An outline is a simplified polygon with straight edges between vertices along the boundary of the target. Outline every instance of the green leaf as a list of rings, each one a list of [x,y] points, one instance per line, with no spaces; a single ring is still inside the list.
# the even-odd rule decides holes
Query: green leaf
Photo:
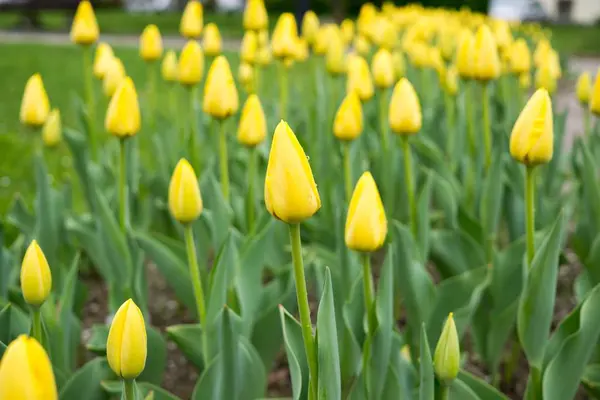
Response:
[[[161,384],[166,367],[167,359],[167,347],[166,342],[159,331],[155,327],[146,326],[148,354],[147,355],[146,365],[143,372],[137,379],[138,382],[147,382],[158,385]]]
[[[465,385],[477,395],[480,400],[508,400],[508,397],[501,393],[495,388],[479,378],[465,371],[459,371],[459,374],[457,378],[458,381]]]
[[[203,213],[207,219],[211,228],[213,244],[214,248],[221,248],[228,235],[233,213],[227,202],[223,197],[219,182],[212,173],[204,173],[202,177],[200,184],[205,210]]]
[[[35,157],[34,163],[36,182],[36,195],[34,205],[36,218],[35,231],[34,235],[43,251],[51,267],[53,277],[56,278],[60,276],[56,259],[59,234],[59,227],[58,216],[56,215],[55,201],[49,177],[43,157],[42,153],[37,153]]]
[[[228,296],[229,290],[233,285],[233,281],[235,277],[235,273],[239,267],[238,251],[235,242],[234,237],[231,233],[225,240],[215,261],[211,270],[208,297],[206,298],[207,306],[207,320],[210,325],[215,319],[225,304],[228,304]]]
[[[106,400],[110,398],[101,385],[102,381],[116,378],[115,374],[111,370],[105,358],[96,358],[86,364],[72,375],[62,388],[59,397],[62,400]]]
[[[600,202],[600,188],[599,179],[596,166],[592,155],[588,147],[582,144],[580,148],[583,155],[582,184],[585,202],[592,221],[596,232],[600,231],[600,210],[597,206]]]
[[[440,273],[445,279],[486,265],[484,252],[481,246],[467,234],[462,231],[440,230],[433,230],[431,233],[431,240],[432,244],[431,257]]]
[[[89,161],[88,150],[88,145],[85,138],[78,132],[68,128],[64,128],[64,138],[70,150],[73,162],[74,169],[79,179],[79,183],[86,199],[89,211],[93,211],[95,207],[94,192],[94,182],[88,170]]]
[[[63,345],[63,356],[66,363],[63,367],[66,371],[70,371],[75,367],[76,353],[73,343],[80,343],[79,332],[71,332],[72,322],[79,323],[73,311],[75,294],[79,269],[80,258],[80,253],[76,253],[68,273],[65,280],[63,289],[57,306],[63,338],[62,347]]]
[[[417,220],[418,232],[418,238],[417,238],[420,251],[421,260],[427,260],[429,253],[430,227],[430,214],[431,198],[433,182],[433,174],[430,170],[428,174],[417,200],[417,212],[418,216]]]
[[[430,348],[428,342],[425,324],[422,323],[420,341],[420,373],[419,396],[419,400],[434,400],[434,374],[432,358]]]
[[[219,354],[220,356],[222,371],[221,373],[223,377],[227,377],[227,379],[221,381],[221,389],[220,387],[221,398],[228,399],[236,399],[238,392],[238,380],[242,375],[240,374],[241,370],[238,359],[237,346],[239,334],[234,329],[232,321],[232,312],[228,307],[224,307],[220,320],[221,329]]]
[[[6,221],[15,226],[19,229],[19,231],[29,236],[33,236],[34,228],[36,223],[36,219],[27,208],[25,203],[21,194],[17,193],[6,217]]]
[[[582,378],[582,383],[586,389],[594,398],[598,398],[600,395],[600,364],[591,364],[586,367],[584,375]]]
[[[443,209],[445,216],[445,227],[454,228],[458,225],[458,201],[451,184],[443,177],[436,173],[434,173],[435,180],[434,191],[434,202]]]
[[[8,345],[12,341],[22,334],[29,334],[31,328],[30,319],[28,315],[11,303],[7,303],[0,311],[0,341],[1,341]]]
[[[7,347],[6,344],[4,344],[1,340],[0,343],[0,359],[1,359]]]
[[[87,257],[90,259],[97,272],[101,275],[104,281],[112,282],[112,267],[105,252],[102,247],[100,236],[97,232],[90,214],[76,218],[68,218],[65,225],[68,233],[73,236],[79,247],[83,248]]]
[[[598,234],[593,241],[591,248],[587,257],[583,263],[586,269],[588,278],[589,278],[589,283],[593,286],[600,283],[600,234]]]
[[[341,341],[341,347],[343,350],[340,355],[341,357],[341,370],[343,386],[346,387],[355,379],[361,368],[362,352],[361,343],[364,343],[365,332],[363,326],[363,322],[365,313],[363,283],[362,273],[356,279],[354,283],[349,290],[347,299],[344,304],[342,310],[344,323]]]
[[[199,324],[190,324],[186,325],[176,325],[168,327],[166,330],[169,339],[173,341],[182,352],[186,358],[188,360],[194,364],[199,370],[202,370],[204,366],[203,358],[200,345],[201,341],[202,330]]]
[[[86,345],[86,349],[98,355],[102,356],[106,355],[106,345],[108,337],[109,327],[105,325],[101,324],[94,324],[91,328],[91,335]]]
[[[151,399],[156,400],[180,400],[178,397],[155,385],[145,382],[137,382],[137,379],[135,385],[138,391],[138,395],[145,400]],[[122,396],[123,382],[120,380],[116,381],[108,380],[101,381],[102,388],[109,394],[116,396]]]
[[[503,188],[504,188],[503,173],[504,168],[502,155],[496,152],[495,154],[484,181],[481,193],[479,216],[482,225],[485,229],[488,237],[495,237],[497,230],[502,208]]]
[[[306,399],[308,392],[308,381],[309,375],[301,327],[298,321],[282,307],[280,307],[280,315],[287,359],[289,364],[293,395],[293,400]]]

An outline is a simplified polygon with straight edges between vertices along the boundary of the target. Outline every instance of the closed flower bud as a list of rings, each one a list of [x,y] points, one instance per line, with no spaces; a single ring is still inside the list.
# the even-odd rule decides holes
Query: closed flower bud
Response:
[[[215,23],[210,23],[205,26],[203,37],[203,48],[206,55],[214,57],[220,54],[222,50],[222,39],[218,27]]]
[[[213,61],[208,72],[204,90],[203,111],[208,114],[217,119],[224,119],[232,115],[237,112],[239,105],[238,94],[228,61],[222,54]]]
[[[481,25],[478,29],[475,36],[474,54],[475,58],[474,62],[475,72],[475,78],[481,81],[488,81],[498,78],[500,74],[500,63],[496,41],[491,31],[487,25]]]
[[[203,25],[203,7],[201,2],[197,0],[190,0],[186,5],[180,23],[180,31],[181,35],[189,39],[198,39],[202,33]]]
[[[50,269],[44,253],[35,240],[33,240],[27,249],[22,262],[20,275],[21,287],[25,301],[32,306],[38,307],[42,305],[49,295],[52,287],[52,278]]]
[[[307,60],[309,56],[309,51],[308,44],[304,38],[298,37],[296,45],[296,51],[295,60],[299,62],[303,62]]]
[[[388,49],[380,48],[375,54],[372,61],[372,71],[375,85],[380,88],[387,88],[393,85],[395,81],[395,74],[392,56]]]
[[[111,46],[108,44],[103,42],[98,44],[96,48],[93,68],[93,72],[96,78],[103,79],[109,64],[114,56]]]
[[[529,48],[526,42],[523,38],[518,38],[512,45],[509,50],[509,59],[510,71],[515,74],[529,73],[531,69],[531,57]]]
[[[109,365],[115,374],[124,379],[129,380],[134,379],[142,373],[145,367],[147,352],[147,338],[144,318],[138,306],[130,299],[123,303],[117,311],[111,324],[107,340],[106,349],[107,358]]]
[[[545,64],[538,68],[535,75],[535,83],[536,89],[545,89],[548,93],[552,94],[556,91],[557,80],[553,72],[552,68],[549,64]]]
[[[464,79],[470,79],[475,77],[474,65],[475,55],[475,40],[471,32],[465,29],[462,34],[457,48],[456,63],[459,75]]]
[[[286,122],[281,121],[276,128],[273,137],[266,174],[264,195],[267,210],[275,217],[287,223],[299,223],[315,214],[321,208],[321,202],[315,181],[306,155],[295,135]]]
[[[589,101],[590,111],[596,115],[596,116],[600,116],[600,69],[598,74],[597,72],[592,90]]]
[[[266,136],[266,121],[263,109],[260,102],[259,98],[256,94],[252,94],[247,99],[242,110],[240,121],[238,127],[237,139],[242,145],[249,147],[253,147],[261,143]]]
[[[268,27],[268,14],[263,0],[248,0],[245,7],[243,17],[243,26],[245,30],[257,31],[265,29]]]
[[[247,92],[253,92],[254,87],[254,68],[249,64],[243,62],[239,64],[238,73],[238,79]]]
[[[29,78],[26,84],[21,104],[20,115],[20,119],[21,123],[28,126],[39,127],[44,124],[48,116],[50,110],[49,101],[40,74],[36,73]]]
[[[294,57],[296,50],[296,42],[298,34],[297,31],[296,21],[292,13],[287,12],[282,14],[281,14],[274,29],[272,37],[272,50],[274,56],[281,59],[292,58]]]
[[[528,90],[531,86],[531,81],[530,74],[528,73],[524,73],[520,75],[519,76],[519,85],[521,89]]]
[[[363,117],[361,101],[355,91],[351,91],[345,97],[337,111],[334,121],[333,132],[336,137],[340,140],[350,141],[355,139],[363,132]]]
[[[326,56],[326,67],[329,74],[336,76],[344,73],[346,69],[346,59],[345,55],[346,51],[344,43],[340,33],[337,31],[331,35]]]
[[[271,51],[269,46],[264,46],[259,49],[257,53],[256,60],[257,64],[262,66],[266,66],[270,64],[272,59]]]
[[[137,93],[133,82],[130,77],[126,77],[121,83],[112,97],[109,104],[105,120],[105,128],[111,134],[120,138],[125,138],[136,135],[140,129],[141,119]]]
[[[182,158],[176,166],[170,181],[168,196],[169,209],[172,216],[180,223],[190,223],[196,220],[200,215],[203,209],[203,205],[198,180],[192,166],[187,160]]]
[[[548,52],[552,49],[547,39],[543,39],[538,42],[535,50],[533,55],[534,63],[537,67],[541,66],[547,59]]]
[[[103,81],[103,90],[105,94],[108,98],[112,97],[126,76],[126,72],[122,62],[118,58],[113,56],[108,63],[105,73]]]
[[[79,4],[76,11],[71,28],[70,37],[72,42],[81,45],[89,45],[97,41],[99,35],[99,31],[94,11],[90,2],[86,0],[82,0]]]
[[[318,16],[313,11],[309,10],[304,15],[302,21],[302,36],[306,39],[307,43],[312,45],[315,41],[317,37],[319,31],[320,23]]]
[[[204,67],[204,56],[200,45],[194,40],[189,40],[184,47],[179,57],[178,72],[178,78],[180,83],[186,86],[192,86],[198,84],[202,78]]]
[[[403,54],[400,50],[397,50],[392,53],[393,68],[394,66],[395,75],[397,78],[401,78],[405,75],[406,67],[406,63],[405,58]]]
[[[58,400],[57,389],[50,359],[41,344],[34,339],[25,335],[21,335],[8,345],[0,362],[0,400]]]
[[[139,48],[141,58],[146,61],[155,61],[159,59],[162,55],[163,51],[163,47],[162,38],[159,30],[157,26],[153,24],[150,24],[145,27],[140,37],[140,41]]]
[[[369,55],[367,54],[369,54],[371,50],[371,46],[369,40],[365,37],[361,35],[359,35],[355,38],[354,42],[354,46],[358,54],[364,57]]]
[[[452,96],[456,96],[458,92],[458,75],[456,67],[452,66],[446,70],[446,73],[444,74],[443,87],[446,92],[447,93]]]
[[[267,29],[264,29],[259,31],[257,35],[259,48],[261,48],[269,45],[269,33]]]
[[[53,109],[49,114],[47,119],[43,127],[42,132],[42,138],[45,145],[51,148],[61,142],[62,136],[62,132],[61,117],[59,109]]]
[[[347,93],[356,90],[356,91],[361,101],[365,102],[372,98],[374,94],[373,84],[368,64],[364,58],[360,56],[354,56],[349,59],[348,66]]]
[[[453,317],[453,313],[450,313],[445,323],[434,353],[434,357],[433,359],[435,372],[438,378],[446,384],[450,383],[457,377],[460,367],[460,351],[458,335],[455,323]]]
[[[518,118],[513,128],[510,139],[510,153],[514,159],[526,165],[532,166],[549,162],[552,158],[553,152],[553,120],[552,105],[550,97],[548,93],[545,89],[538,89],[528,101]]]
[[[163,59],[161,67],[161,74],[164,80],[168,82],[172,82],[177,81],[178,77],[178,64],[176,52],[172,50],[168,50]]]
[[[340,31],[345,44],[347,45],[351,44],[354,37],[354,33],[355,29],[354,22],[350,19],[346,18],[348,19],[344,19],[340,25]]]
[[[337,34],[338,29],[337,25],[329,23],[321,26],[318,31],[317,35],[313,43],[313,51],[318,55],[326,55],[330,43],[330,39],[333,35]]]
[[[377,18],[377,19],[374,25],[373,25],[376,29],[372,39],[375,40],[379,47],[387,49],[391,51],[396,45],[398,40],[398,34],[395,27],[393,23],[385,17],[381,16]]]
[[[377,186],[370,172],[366,171],[358,181],[354,190],[350,203],[347,216],[345,228],[345,242],[347,247],[352,250],[363,252],[372,252],[377,250],[383,246],[387,233],[387,221],[382,201]]]
[[[402,78],[394,88],[389,107],[389,120],[390,126],[393,132],[400,135],[411,135],[415,134],[421,129],[422,123],[422,116],[420,103],[417,95],[412,85],[406,78]]]
[[[256,32],[252,31],[246,31],[243,37],[241,45],[240,56],[241,60],[246,63],[251,64],[255,64],[258,47],[258,38]]]
[[[578,99],[581,104],[588,104],[592,88],[591,76],[590,76],[589,72],[583,72],[578,78],[576,86],[576,93]]]

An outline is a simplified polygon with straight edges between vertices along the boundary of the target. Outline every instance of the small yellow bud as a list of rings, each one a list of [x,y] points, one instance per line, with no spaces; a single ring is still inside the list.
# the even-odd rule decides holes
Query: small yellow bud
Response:
[[[96,48],[94,61],[93,70],[95,77],[101,80],[103,79],[109,64],[114,56],[111,46],[108,44],[103,42],[98,44]]]
[[[217,119],[224,119],[236,113],[239,106],[238,94],[228,61],[222,54],[213,61],[208,72],[204,90],[203,111],[208,114]]]
[[[193,86],[199,83],[202,78],[204,67],[204,55],[200,46],[196,40],[189,40],[184,47],[179,57],[178,72],[178,78],[180,83],[186,86]]]
[[[163,59],[161,67],[161,74],[164,80],[168,82],[172,82],[177,81],[178,77],[178,64],[176,52],[172,50],[168,50]]]
[[[597,116],[600,116],[600,69],[598,73],[597,73],[591,93],[589,102],[590,110],[593,113]]]
[[[296,51],[295,60],[299,62],[303,62],[307,60],[309,56],[309,51],[308,44],[304,38],[298,37],[296,47]]]
[[[243,62],[250,64],[254,64],[256,60],[256,57],[258,49],[258,38],[256,32],[252,31],[246,31],[243,37],[241,45],[240,53],[240,57]]]
[[[361,35],[359,35],[355,38],[354,42],[354,46],[358,54],[364,57],[368,56],[371,50],[371,46],[369,40],[365,37]]]
[[[553,152],[553,120],[552,105],[550,97],[548,93],[545,89],[538,89],[528,101],[518,118],[513,128],[510,139],[510,153],[514,159],[526,165],[532,166],[549,162],[552,158]]]
[[[355,29],[354,22],[350,19],[344,19],[341,24],[340,27],[340,31],[345,44],[347,45],[351,44],[354,37],[354,33]]]
[[[20,275],[21,287],[25,301],[32,306],[38,307],[42,305],[50,294],[52,286],[52,278],[50,269],[44,253],[35,240],[33,240],[27,249],[22,262]]]
[[[307,43],[312,45],[315,41],[319,32],[320,22],[318,16],[313,11],[309,10],[304,15],[302,21],[302,36],[306,39]]]
[[[147,352],[147,338],[144,318],[138,306],[130,299],[123,303],[117,311],[111,324],[107,340],[106,350],[108,363],[114,373],[123,379],[134,379],[142,373],[145,367]]]
[[[392,55],[386,48],[380,48],[375,54],[372,61],[372,71],[375,85],[380,88],[390,88],[395,82],[395,74]]]
[[[94,11],[90,2],[86,0],[82,0],[79,4],[76,11],[71,28],[70,34],[71,42],[82,45],[89,45],[97,41],[99,35],[99,31]]]
[[[296,43],[298,35],[297,30],[296,21],[292,13],[287,12],[282,14],[281,14],[274,29],[272,39],[272,50],[275,57],[282,59],[292,58],[295,56],[296,48]]]
[[[243,62],[239,64],[238,73],[238,79],[247,92],[254,92],[254,83],[255,77],[254,72],[254,68],[249,64]]]
[[[371,31],[372,35],[371,39],[374,40],[377,45],[382,48],[385,48],[391,51],[396,45],[398,40],[398,34],[395,27],[393,23],[384,16],[379,16],[376,20]]]
[[[105,94],[108,98],[112,97],[126,76],[126,72],[122,62],[118,58],[113,56],[108,62],[103,81],[103,90]]]
[[[316,55],[326,55],[330,42],[330,38],[338,33],[338,27],[334,24],[330,23],[321,26],[318,30],[317,35],[313,43],[313,49]]]
[[[176,166],[170,181],[168,196],[169,209],[173,217],[179,222],[184,224],[193,222],[199,217],[203,209],[203,205],[198,180],[192,166],[187,160],[182,158]]]
[[[146,61],[155,61],[161,58],[163,51],[163,47],[162,38],[159,30],[157,26],[153,24],[150,24],[145,27],[140,37],[140,41],[139,48],[141,58]]]
[[[60,110],[58,109],[53,109],[49,114],[47,119],[43,127],[42,132],[42,137],[43,141],[46,146],[51,147],[55,146],[61,141],[62,137],[62,128]]]
[[[509,53],[509,57],[510,71],[514,74],[519,74],[529,73],[531,70],[531,55],[529,51],[529,47],[523,38],[518,38],[513,44],[510,48]]]
[[[285,121],[281,121],[276,128],[273,137],[266,174],[264,195],[267,210],[275,217],[287,223],[299,223],[315,214],[321,208],[321,202],[309,162],[304,151],[293,132]]]
[[[406,78],[402,78],[394,88],[390,102],[389,109],[389,120],[390,126],[393,132],[400,135],[412,135],[417,133],[422,127],[422,114],[419,99],[412,85]]]
[[[140,129],[141,119],[137,93],[133,82],[130,77],[125,77],[110,100],[105,119],[105,128],[111,134],[120,138],[125,138],[136,135]]]
[[[363,132],[363,117],[361,101],[355,91],[351,91],[346,96],[338,109],[334,120],[333,133],[339,140],[350,141],[356,139]]]
[[[203,7],[201,2],[197,0],[190,0],[186,5],[180,23],[180,31],[181,35],[189,39],[198,39],[202,33],[203,25]]]
[[[243,15],[243,26],[246,31],[259,31],[268,28],[268,14],[263,0],[248,0],[245,7]]]
[[[348,66],[347,93],[356,90],[356,91],[360,99],[364,102],[369,100],[374,96],[374,90],[370,70],[366,60],[360,56],[354,56],[349,59]]]
[[[535,50],[533,55],[534,63],[538,68],[547,61],[548,54],[551,49],[551,46],[547,39],[543,39],[538,42]]]
[[[206,55],[214,57],[219,55],[222,50],[222,40],[220,32],[217,25],[214,23],[210,23],[205,26],[203,37],[203,45],[204,51]]]
[[[591,77],[589,72],[583,72],[578,78],[576,86],[576,92],[578,100],[582,104],[588,104],[590,98],[592,87]]]
[[[458,92],[458,75],[456,67],[452,66],[452,67],[448,68],[445,74],[444,73],[443,86],[444,90],[451,96],[456,96]]]
[[[462,34],[457,48],[456,63],[459,75],[464,79],[468,79],[475,78],[475,74],[473,62],[475,58],[475,40],[472,34],[469,30],[464,30]]]
[[[269,33],[267,29],[264,29],[259,31],[257,35],[259,48],[261,48],[269,45]]]
[[[40,74],[36,73],[29,78],[26,84],[21,104],[20,113],[20,122],[25,125],[35,127],[43,126],[48,116],[50,107],[48,98]]]
[[[395,73],[395,75],[398,79],[404,76],[405,75],[406,67],[406,63],[405,58],[403,54],[400,50],[395,50],[392,54],[393,65]]]
[[[326,55],[326,67],[329,74],[335,76],[343,74],[346,70],[346,59],[345,55],[346,51],[345,46],[343,40],[339,31],[335,31],[335,34],[331,34],[329,39],[329,43]]]
[[[434,369],[436,374],[439,379],[447,384],[451,382],[457,377],[460,367],[460,351],[458,335],[455,323],[453,317],[453,313],[450,313],[445,323],[434,353]]]
[[[542,88],[546,90],[551,94],[555,92],[557,83],[557,80],[552,69],[551,65],[547,64],[543,64],[540,68],[537,69],[535,76],[535,81],[536,89],[540,89]]]
[[[57,389],[50,359],[42,346],[33,338],[21,335],[8,345],[0,362],[0,399],[5,400],[38,400],[58,400]]]
[[[247,99],[242,110],[240,121],[238,127],[237,139],[242,144],[248,147],[253,147],[261,143],[266,136],[266,121],[263,109],[258,96],[256,94],[252,94]]]
[[[520,75],[519,76],[519,85],[521,89],[528,90],[531,86],[531,81],[530,74],[528,73],[524,73]]]
[[[257,64],[262,66],[266,66],[270,64],[272,59],[271,51],[269,46],[264,46],[259,49],[257,53],[256,60]]]
[[[481,25],[478,29],[475,36],[474,53],[475,58],[474,61],[474,78],[483,81],[487,81],[497,79],[500,74],[500,63],[497,46],[495,39],[490,29],[487,25]]]

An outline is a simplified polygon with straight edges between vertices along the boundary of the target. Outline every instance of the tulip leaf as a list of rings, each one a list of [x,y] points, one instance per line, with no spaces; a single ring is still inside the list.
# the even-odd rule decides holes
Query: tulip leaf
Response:
[[[443,209],[445,217],[445,227],[454,228],[458,225],[458,201],[451,184],[443,177],[436,173],[435,172],[434,199],[435,203],[439,205]]]
[[[188,360],[200,370],[203,370],[204,364],[200,344],[201,342],[202,330],[199,324],[189,324],[183,325],[174,325],[166,328],[167,336],[174,342],[185,357]]]
[[[280,315],[287,358],[289,364],[293,395],[293,399],[296,400],[307,398],[308,390],[309,373],[304,346],[301,327],[298,321],[280,305]]]
[[[115,375],[110,368],[106,358],[95,358],[87,363],[81,368],[74,373],[64,385],[61,390],[59,396],[60,400],[108,400],[110,397],[104,390],[101,384],[104,380],[116,379]]]
[[[0,359],[1,359],[7,347],[6,344],[4,344],[1,340],[0,343]]]
[[[166,342],[161,333],[155,328],[150,326],[146,326],[148,351],[146,363],[144,370],[137,379],[138,382],[147,382],[158,385],[162,382],[163,376],[166,368],[167,358],[167,347]]]
[[[420,336],[420,369],[419,400],[434,400],[434,374],[432,358],[430,348],[428,342],[425,324],[422,324]]]
[[[474,393],[475,393],[478,399],[483,400],[508,400],[508,397],[498,391],[498,390],[481,379],[465,371],[460,370],[456,382],[460,382],[459,386],[465,385]]]
[[[0,311],[0,340],[6,344],[10,344],[10,342],[22,334],[29,334],[31,325],[29,316],[20,309],[11,303],[7,303]]]
[[[112,267],[107,257],[107,254],[103,251],[100,236],[96,231],[95,227],[92,226],[93,222],[90,216],[86,215],[85,217],[71,218],[67,219],[66,226],[67,232],[74,237],[74,241],[85,251],[86,256],[90,258],[92,263],[97,271],[105,281],[112,282]]]
[[[141,395],[146,400],[149,398],[156,400],[180,400],[180,398],[155,385],[145,382],[136,382],[136,387],[138,391],[138,396]],[[115,396],[119,396],[122,394],[123,384],[121,380],[105,380],[101,382],[102,388],[109,394]]]
[[[420,251],[420,257],[423,262],[428,259],[429,253],[430,229],[430,218],[431,198],[433,183],[433,173],[429,170],[424,184],[419,194],[417,202],[417,212],[418,216],[417,219],[418,235],[417,239]]]
[[[485,245],[483,241],[484,236],[484,232],[482,227],[479,221],[475,220],[463,207],[459,207],[458,216],[458,223],[461,230],[463,232],[481,246]]]
[[[600,283],[600,234],[598,234],[593,241],[591,247],[587,256],[583,264],[585,267],[587,272],[587,276],[591,285],[595,285]]]
[[[17,227],[19,231],[28,236],[33,236],[36,219],[27,208],[27,207],[22,196],[17,193],[14,198],[13,203],[6,217],[6,221]]]
[[[591,221],[594,225],[594,231],[597,232],[600,230],[600,211],[597,206],[600,202],[600,187],[599,178],[597,170],[597,166],[591,153],[588,147],[582,144],[580,147],[581,152],[583,156],[582,183],[585,204],[587,205],[587,209],[591,217]]]
[[[227,202],[224,198],[218,181],[212,173],[207,173],[202,175],[200,183],[201,193],[203,193],[203,199],[205,210],[204,212],[211,228],[213,245],[215,249],[219,249],[227,238],[232,217],[232,211]]]
[[[229,289],[233,286],[233,282],[236,273],[239,269],[239,259],[238,252],[233,235],[230,233],[223,243],[211,270],[209,281],[208,297],[206,298],[207,306],[207,321],[211,325],[225,304],[228,304],[228,295]]]
[[[365,313],[363,283],[363,279],[362,274],[357,277],[348,294],[348,296],[342,308],[343,318],[343,329],[340,346],[343,350],[340,355],[341,359],[341,367],[342,384],[345,389],[353,382],[361,368],[361,356],[362,350],[360,345],[364,340],[365,334],[363,326],[363,321]]]
[[[596,363],[594,364],[589,364],[586,368],[583,376],[581,381],[583,385],[586,389],[594,398],[598,398],[600,395],[600,364]]]
[[[94,190],[94,182],[88,170],[89,160],[88,149],[88,145],[85,138],[78,132],[68,128],[64,128],[64,138],[70,150],[73,162],[73,166],[78,177],[80,186],[84,194],[90,213],[95,209]]]
[[[52,271],[53,278],[59,278],[61,274],[56,260],[59,234],[59,224],[57,212],[55,205],[56,200],[50,183],[50,179],[43,157],[42,153],[37,153],[35,157],[34,163],[36,182],[36,195],[34,205],[36,220],[34,236],[38,242],[48,261]]]
[[[468,235],[462,231],[442,230],[432,230],[431,235],[432,248],[431,251],[431,257],[442,277],[447,278],[461,274],[470,270],[476,269],[486,265],[485,256],[482,247]]]
[[[485,230],[487,239],[492,240],[496,237],[499,222],[502,209],[502,203],[504,184],[503,177],[504,167],[502,154],[496,152],[484,179],[481,195],[479,214],[480,221]]]

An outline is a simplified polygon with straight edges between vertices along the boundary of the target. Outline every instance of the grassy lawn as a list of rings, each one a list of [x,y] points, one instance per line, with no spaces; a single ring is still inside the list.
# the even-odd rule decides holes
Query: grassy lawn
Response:
[[[588,55],[600,55],[600,25],[590,26],[562,25],[552,25],[550,28],[552,32],[552,42],[558,51],[565,54]]]

